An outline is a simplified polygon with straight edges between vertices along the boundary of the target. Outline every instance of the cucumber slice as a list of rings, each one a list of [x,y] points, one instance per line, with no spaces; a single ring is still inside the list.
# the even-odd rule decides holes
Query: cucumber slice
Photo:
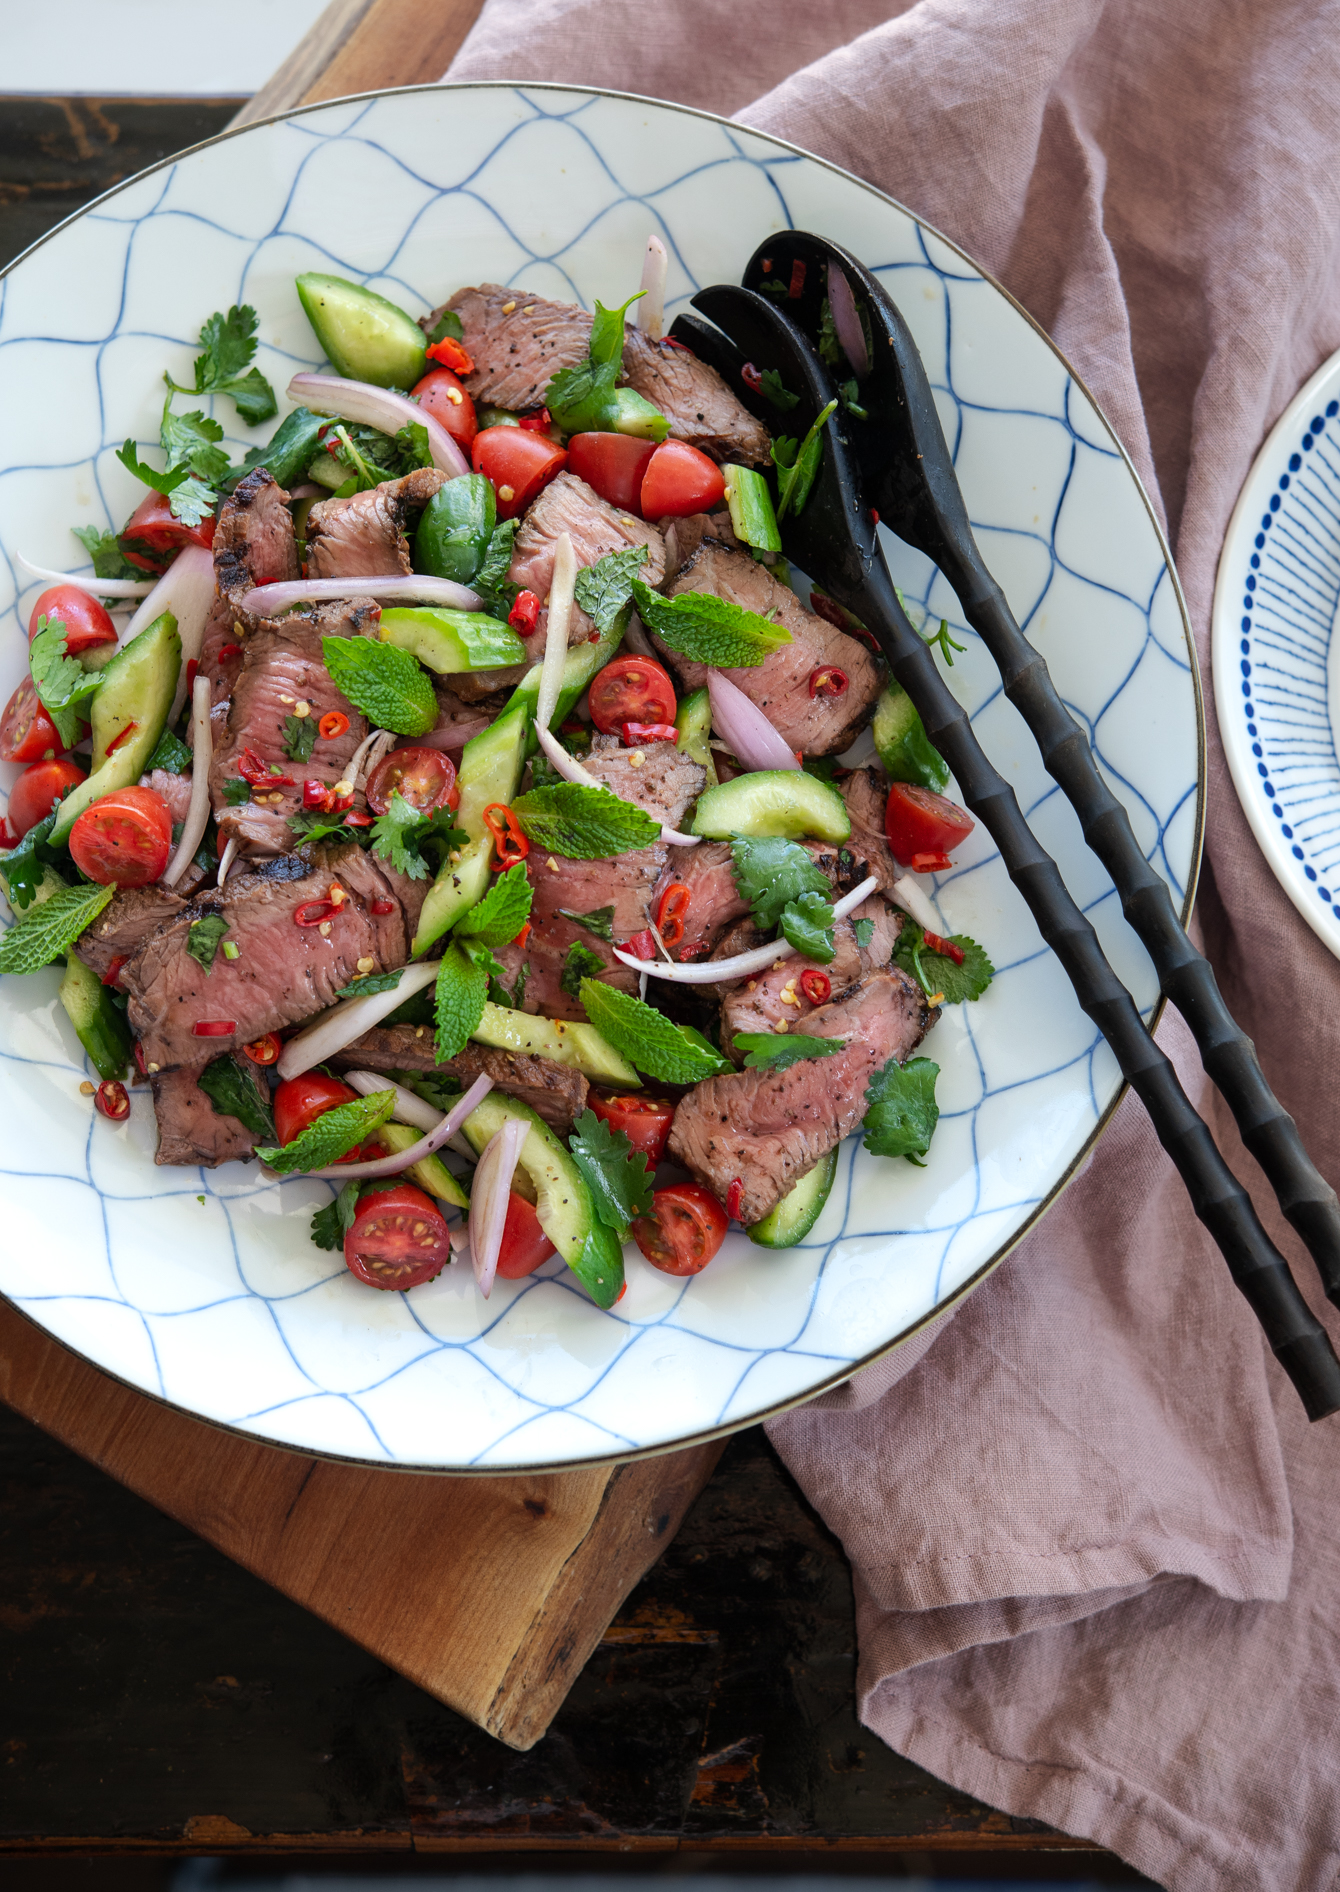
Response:
[[[337,374],[383,387],[411,388],[426,371],[425,337],[411,317],[391,302],[364,287],[332,275],[306,272],[295,279],[298,294],[315,334]]]
[[[414,957],[420,957],[462,914],[481,899],[489,886],[492,842],[482,820],[484,809],[494,803],[510,803],[517,792],[525,757],[527,725],[523,717],[505,712],[489,727],[465,745],[457,778],[461,797],[457,812],[457,823],[472,837],[469,846],[460,850],[459,861],[445,863],[422,907],[412,949]]]
[[[810,1232],[826,1204],[837,1170],[838,1152],[834,1148],[801,1178],[767,1216],[746,1231],[751,1241],[766,1248],[783,1249],[796,1245]]]
[[[537,1215],[546,1235],[600,1307],[609,1308],[623,1288],[623,1257],[618,1242],[596,1216],[588,1187],[571,1155],[537,1113],[519,1101],[494,1091],[466,1119],[462,1128],[467,1139],[480,1154],[508,1116],[527,1122],[532,1130],[522,1148],[519,1163],[535,1189]]]
[[[49,840],[53,846],[65,840],[78,814],[103,795],[137,782],[163,731],[174,696],[181,662],[181,642],[174,615],[165,613],[119,651],[103,673],[103,684],[91,704],[93,747],[91,775],[62,802]],[[108,756],[108,747],[133,723],[134,728]]]
[[[416,570],[468,585],[480,568],[496,523],[496,497],[492,482],[483,476],[471,474],[448,480],[431,499],[420,518],[414,541],[413,559]]]
[[[526,662],[529,654],[519,637],[505,624],[484,613],[459,611],[436,606],[386,609],[381,615],[380,639],[412,654],[429,669],[444,675],[468,671],[503,668]]]
[[[597,672],[613,655],[622,639],[632,607],[631,602],[608,632],[602,634],[596,643],[580,644],[569,649],[565,657],[561,683],[551,728],[558,727]],[[538,699],[541,665],[536,664],[518,683],[504,711],[505,716],[518,712],[523,716],[528,732],[528,753],[539,747],[532,727]]]
[[[132,1051],[132,1039],[125,1016],[113,1002],[110,991],[104,987],[95,972],[77,957],[70,956],[59,991],[60,999],[84,1049],[102,1079],[121,1079]]]
[[[943,792],[949,778],[949,766],[930,742],[919,715],[906,691],[892,681],[879,696],[872,723],[872,737],[880,760],[890,779],[914,783],[937,792]]]
[[[411,1165],[405,1173],[428,1193],[456,1207],[467,1210],[470,1200],[460,1184],[437,1155],[431,1154]],[[423,1137],[423,1131],[390,1121],[376,1132],[377,1139],[390,1154],[402,1154]]]
[[[507,1051],[545,1057],[575,1068],[591,1078],[621,1089],[641,1088],[641,1077],[593,1026],[582,1022],[550,1019],[487,1003],[478,1027],[472,1035],[477,1042]]]
[[[692,832],[711,838],[775,836],[797,839],[811,836],[838,846],[851,836],[850,818],[839,790],[806,772],[771,770],[744,774],[707,791],[699,798]]]
[[[716,788],[718,781],[713,752],[710,747],[711,711],[709,691],[705,687],[691,693],[681,701],[674,724],[679,733],[678,748],[688,757],[705,768],[707,776],[705,789]]]
[[[756,470],[732,464],[724,468],[726,498],[734,532],[741,542],[761,550],[775,553],[781,551],[781,539],[770,492],[764,475]]]
[[[243,475],[259,466],[265,467],[279,486],[287,488],[298,483],[309,463],[320,448],[319,430],[327,423],[323,417],[305,408],[297,408],[286,417],[265,447],[247,455],[242,464]]]

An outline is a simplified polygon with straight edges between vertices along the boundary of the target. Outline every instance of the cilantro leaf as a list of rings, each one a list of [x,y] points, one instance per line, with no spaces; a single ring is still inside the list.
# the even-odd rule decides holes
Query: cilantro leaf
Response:
[[[893,1058],[872,1079],[867,1089],[864,1148],[876,1155],[905,1156],[918,1165],[927,1152],[940,1114],[935,1099],[935,1084],[941,1067],[926,1058],[913,1058],[902,1066]]]
[[[276,1133],[268,1096],[235,1057],[227,1055],[208,1065],[197,1080],[198,1087],[208,1096],[216,1114],[235,1117],[257,1137],[274,1137]]]
[[[663,597],[635,578],[630,588],[643,624],[673,650],[695,661],[725,668],[759,666],[771,652],[793,641],[789,630],[724,598],[697,592],[683,593],[673,598]]]
[[[853,921],[853,930],[858,947],[864,949],[870,946],[874,932],[874,921],[868,918],[864,918]]]
[[[134,440],[127,438],[115,456],[135,477],[169,499],[169,505],[173,516],[188,526],[199,525],[217,503],[218,493],[198,478],[185,462],[160,473],[139,460]]]
[[[179,465],[185,465],[206,484],[216,484],[228,476],[231,466],[228,454],[215,444],[224,436],[221,423],[207,417],[199,410],[186,415],[176,415],[171,411],[169,394],[160,424],[160,442],[166,455],[169,470]]]
[[[613,928],[614,906],[611,904],[582,914],[568,909],[558,909],[559,914],[607,943],[613,943]]]
[[[599,980],[583,979],[578,996],[592,1024],[625,1057],[652,1078],[668,1083],[693,1084],[705,1078],[732,1071],[733,1067],[702,1034],[689,1027],[675,1024],[652,1006]]]
[[[287,823],[296,838],[296,844],[315,843],[333,839],[338,844],[352,842],[363,845],[369,830],[357,830],[346,825],[341,817],[330,815],[318,810],[301,810],[287,817]]]
[[[435,322],[425,331],[427,342],[432,345],[446,338],[458,341],[463,340],[463,326],[460,315],[454,310],[444,307]]]
[[[472,588],[483,601],[486,611],[505,622],[513,607],[520,588],[506,580],[514,552],[514,543],[519,521],[513,519],[499,522],[494,527],[478,571],[470,582]]]
[[[440,1065],[457,1056],[479,1025],[487,998],[489,974],[461,945],[454,944],[443,954],[436,983],[434,1007],[436,1060]]]
[[[824,963],[831,961],[835,955],[833,931],[834,919],[831,900],[815,891],[807,891],[785,905],[781,915],[781,928],[784,938],[807,958]]]
[[[62,889],[24,914],[0,939],[0,973],[27,974],[38,970],[62,956],[105,909],[117,891],[114,885],[101,886],[86,883]]]
[[[623,1240],[632,1221],[639,1215],[652,1213],[652,1178],[645,1154],[634,1150],[625,1132],[612,1130],[609,1124],[587,1108],[577,1118],[569,1142],[570,1151],[589,1188],[597,1217]]]
[[[115,580],[127,579],[142,580],[147,576],[142,569],[133,565],[122,553],[117,535],[109,531],[99,531],[95,526],[70,528],[89,554],[96,577]]]
[[[156,769],[177,774],[188,772],[193,766],[192,750],[166,727],[145,764],[144,773],[150,773]]]
[[[396,1098],[393,1089],[373,1093],[336,1106],[316,1119],[295,1139],[282,1147],[266,1146],[256,1148],[257,1158],[282,1175],[328,1167],[386,1123],[393,1113]]]
[[[528,921],[532,903],[532,892],[524,865],[518,863],[496,878],[482,899],[466,912],[456,924],[453,935],[456,940],[471,938],[490,948],[502,947],[514,940]]]
[[[926,946],[923,928],[909,917],[905,917],[895,945],[894,962],[918,982],[927,995],[942,994],[946,1004],[977,1000],[993,980],[995,968],[981,945],[967,935],[950,936],[950,941],[962,951],[964,958],[961,966],[950,956],[933,951]]]
[[[101,671],[87,671],[66,653],[66,627],[61,619],[48,619],[45,615],[38,619],[38,629],[29,647],[30,672],[38,697],[48,711],[63,743],[70,747],[78,740],[80,728],[88,718],[79,714],[76,706],[87,701],[102,685]]]
[[[389,1076],[445,1114],[449,1112],[462,1093],[462,1087],[456,1079],[448,1074],[435,1072],[417,1072],[400,1070],[389,1072]]]
[[[578,942],[573,942],[568,948],[560,978],[560,989],[573,998],[579,998],[583,979],[589,976],[596,977],[607,969],[605,960],[591,949]]]
[[[739,1033],[734,1036],[733,1043],[736,1049],[747,1053],[744,1061],[747,1068],[783,1071],[799,1061],[831,1055],[845,1048],[846,1040],[798,1032],[780,1033]]]
[[[634,804],[622,800],[609,789],[564,781],[551,786],[532,789],[512,803],[514,817],[535,848],[575,859],[605,859],[651,845],[660,838],[660,824]]]
[[[780,374],[777,370],[769,368],[763,371],[760,380],[759,391],[775,406],[783,410],[789,410],[798,404],[799,396],[791,392],[785,387]]]
[[[230,928],[230,922],[221,915],[211,915],[192,922],[188,929],[187,952],[203,967],[207,974],[212,968],[220,944]]]
[[[373,852],[390,862],[392,866],[412,879],[427,878],[429,870],[419,851],[407,844],[407,831],[417,830],[423,819],[422,813],[401,795],[398,790],[393,792],[386,812],[374,821],[371,828]]]
[[[310,758],[318,735],[318,719],[311,715],[301,718],[289,714],[284,718],[282,729],[284,752],[289,759],[300,762],[307,762]]]
[[[734,878],[741,897],[749,902],[759,927],[768,934],[776,928],[788,903],[799,902],[807,892],[829,898],[831,890],[828,880],[801,844],[778,837],[758,837],[734,836],[731,842]]]
[[[433,728],[438,718],[438,703],[429,678],[414,657],[392,645],[364,637],[322,637],[323,658],[334,686],[379,727],[402,735],[421,736]]]
[[[634,545],[623,551],[611,553],[577,572],[575,584],[576,603],[593,621],[601,634],[612,630],[633,595],[633,581],[649,553],[646,545]]]
[[[403,968],[374,973],[356,979],[337,991],[336,997],[342,999],[370,996],[398,988]]]
[[[313,1215],[310,1228],[311,1239],[318,1248],[328,1250],[342,1250],[345,1236],[354,1223],[359,1195],[365,1186],[363,1182],[355,1180],[345,1184],[327,1205]]]
[[[255,354],[258,317],[250,304],[211,314],[201,328],[199,338],[203,353],[194,360],[194,387],[186,388],[164,376],[170,390],[195,394],[220,393],[232,396],[243,419],[254,425],[275,415],[278,408],[272,388],[257,368],[249,367]]]
[[[222,785],[224,798],[229,805],[240,805],[250,800],[252,787],[241,777],[225,778]]]

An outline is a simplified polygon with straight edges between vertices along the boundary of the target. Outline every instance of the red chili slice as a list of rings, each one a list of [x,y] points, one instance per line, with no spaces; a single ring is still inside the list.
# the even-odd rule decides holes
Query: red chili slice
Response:
[[[539,598],[533,591],[527,589],[520,591],[508,617],[507,623],[523,637],[531,636],[537,628],[539,611],[541,607]]]
[[[474,360],[462,344],[450,337],[445,337],[438,342],[431,344],[425,351],[427,358],[437,362],[459,375],[466,375],[474,372]]]
[[[126,1121],[130,1113],[130,1103],[124,1083],[114,1080],[104,1080],[99,1085],[95,1094],[95,1108],[105,1117],[114,1122]]]
[[[552,424],[550,412],[545,406],[539,410],[521,415],[519,425],[523,430],[541,433],[546,433]]]
[[[762,373],[753,362],[746,362],[740,371],[742,381],[755,392],[761,391],[762,383]]]
[[[626,722],[621,726],[624,745],[629,748],[662,741],[677,743],[679,734],[677,727],[673,723],[639,722]]]
[[[129,955],[122,955],[116,957],[110,962],[106,971],[102,977],[101,982],[104,986],[115,987],[121,970],[127,962]]]
[[[240,657],[243,653],[243,648],[239,643],[229,642],[220,647],[217,656],[220,663],[228,662],[235,657]]]
[[[665,889],[658,903],[656,925],[667,950],[675,947],[683,940],[685,932],[685,919],[691,899],[691,889],[684,883],[672,882]]]
[[[744,1186],[741,1178],[735,1177],[728,1187],[726,1202],[727,1215],[732,1219],[738,1220],[742,1203]]]
[[[849,678],[843,670],[834,666],[824,666],[815,669],[810,675],[808,682],[809,693],[812,698],[823,697],[838,697],[845,693],[849,686]]]
[[[953,940],[928,931],[924,935],[924,944],[933,952],[948,958],[959,967],[965,963],[965,953]]]
[[[370,904],[370,910],[374,915],[381,916],[389,915],[395,911],[395,902],[388,899],[380,898],[373,900]]]
[[[492,839],[495,857],[495,871],[509,868],[525,859],[530,851],[530,842],[521,829],[511,808],[504,803],[493,803],[484,809],[482,819]]]
[[[104,753],[109,756],[122,746],[139,726],[137,721],[131,719],[108,745]]]
[[[294,913],[294,924],[302,928],[309,928],[318,926],[337,915],[342,904],[329,899],[309,901],[299,906]]]
[[[320,780],[308,779],[303,781],[303,807],[307,810],[328,811],[332,805],[333,797],[329,786]]]
[[[800,975],[800,985],[802,991],[811,1004],[818,1006],[827,1002],[831,995],[831,980],[827,974],[814,968],[808,968]]]
[[[269,1066],[277,1062],[282,1050],[282,1042],[277,1033],[271,1032],[257,1040],[243,1046],[243,1050],[248,1059],[261,1066]]]
[[[641,960],[652,960],[657,956],[654,937],[648,928],[626,940],[618,943],[621,950]]]
[[[788,290],[788,299],[798,299],[803,291],[807,273],[807,264],[802,258],[795,258],[792,263],[790,279]]]
[[[331,711],[322,716],[318,725],[320,737],[325,740],[333,740],[346,733],[350,727],[349,718],[341,712]]]
[[[238,774],[253,787],[260,786],[270,788],[295,786],[294,778],[263,762],[249,746],[242,751],[236,762]]]
[[[197,1021],[193,1026],[193,1034],[199,1037],[221,1037],[235,1034],[237,1027],[236,1021],[218,1020]]]

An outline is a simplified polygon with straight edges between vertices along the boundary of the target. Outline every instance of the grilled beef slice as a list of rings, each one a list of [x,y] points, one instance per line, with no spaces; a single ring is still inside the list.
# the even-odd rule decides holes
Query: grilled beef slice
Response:
[[[748,412],[716,370],[684,348],[668,340],[656,341],[632,327],[626,329],[623,353],[623,379],[670,420],[670,437],[694,446],[718,461],[732,460],[755,466],[771,465],[771,441],[767,427]]]
[[[179,915],[187,907],[187,900],[175,892],[156,885],[119,891],[102,914],[77,941],[75,949],[79,957],[105,981],[115,960],[129,960],[138,954],[152,934]]]
[[[878,896],[871,896],[848,918],[834,924],[834,959],[824,965],[797,954],[723,991],[720,1019],[721,1048],[741,1065],[745,1054],[734,1047],[735,1034],[776,1032],[784,1025],[790,1029],[819,1008],[806,997],[800,980],[807,969],[824,973],[830,981],[830,1000],[838,998],[870,970],[889,964],[899,923]],[[756,938],[737,944],[731,939],[737,929],[731,928],[717,951],[726,958],[730,951],[741,951],[757,941],[757,929],[750,927]],[[867,918],[874,925],[869,947],[858,947],[853,922]]]
[[[740,550],[740,544],[733,531],[728,510],[724,508],[715,514],[699,513],[680,518],[667,518],[657,522],[665,543],[666,569],[666,583],[671,582],[691,559],[705,539],[712,540],[730,550]]]
[[[466,1090],[480,1074],[488,1074],[496,1088],[531,1106],[554,1130],[566,1135],[587,1103],[588,1081],[580,1072],[553,1059],[467,1044],[458,1056],[441,1064],[436,1061],[432,1028],[424,1026],[400,1025],[374,1028],[329,1061],[339,1069],[367,1069],[375,1072],[418,1071],[448,1076]]]
[[[659,530],[609,504],[575,474],[563,472],[544,489],[529,510],[517,535],[509,575],[510,581],[535,593],[546,605],[552,580],[555,542],[563,532],[569,533],[578,567],[591,566],[609,553],[621,552],[639,544],[647,547],[647,557],[638,574],[650,587],[659,588],[665,576],[665,547]],[[594,631],[593,621],[578,607],[573,607],[568,637],[569,646],[584,642]],[[541,612],[536,654],[542,654],[547,623],[547,609]]]
[[[226,1161],[250,1158],[258,1138],[235,1117],[216,1112],[209,1096],[197,1086],[204,1064],[152,1074],[150,1080],[159,1136],[156,1164],[215,1167]],[[237,1061],[247,1079],[260,1094],[264,1086],[256,1068],[243,1059]]]
[[[888,783],[881,771],[868,767],[854,770],[838,784],[851,821],[851,834],[846,846],[856,865],[858,879],[870,874],[878,878],[880,892],[888,892],[905,871],[897,864],[888,846],[885,828],[885,809],[888,796]]]
[[[214,709],[227,702],[241,662],[242,644],[257,621],[240,610],[240,599],[262,583],[297,579],[299,570],[293,523],[287,506],[288,496],[265,468],[253,469],[221,506],[213,542],[216,598],[205,627],[199,661],[200,670],[210,679]]]
[[[805,608],[792,590],[745,553],[730,551],[706,537],[669,586],[669,596],[698,591],[722,597],[773,620],[791,633],[792,642],[772,652],[761,665],[723,670],[767,716],[791,748],[809,755],[836,754],[848,747],[868,719],[882,683],[873,655],[860,643]],[[688,692],[706,684],[709,667],[690,661],[654,639],[658,649]],[[808,683],[814,669],[836,665],[848,677],[848,687],[839,697],[811,696]]]
[[[682,882],[689,890],[689,901],[684,912],[685,934],[676,954],[681,959],[701,959],[706,952],[720,948],[724,931],[750,913],[749,903],[740,894],[734,878],[731,845],[726,842],[705,842],[692,849],[674,849],[653,896],[653,910],[672,881]],[[819,869],[840,889],[848,879],[838,851],[821,842],[802,843]]]
[[[307,519],[308,575],[313,578],[391,576],[408,576],[412,571],[406,529],[411,517],[425,507],[448,477],[435,468],[419,468],[407,475],[345,498],[324,500],[312,506]]]
[[[802,1034],[845,1039],[845,1049],[822,1058],[801,1060],[782,1072],[750,1070],[709,1079],[695,1086],[677,1107],[669,1139],[669,1152],[724,1203],[736,1178],[743,1186],[737,1217],[747,1227],[763,1218],[808,1170],[863,1120],[869,1080],[893,1058],[905,1062],[934,1019],[918,986],[897,969],[869,973],[835,1001],[813,1011],[796,1029]]]

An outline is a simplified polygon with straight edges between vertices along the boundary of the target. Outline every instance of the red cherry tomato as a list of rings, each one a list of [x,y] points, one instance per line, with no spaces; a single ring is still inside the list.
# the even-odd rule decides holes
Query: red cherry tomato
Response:
[[[20,839],[49,813],[59,797],[66,791],[86,779],[85,772],[70,761],[52,759],[34,763],[21,774],[10,791],[7,818],[16,840]]]
[[[457,375],[444,366],[431,369],[410,391],[419,403],[464,449],[469,450],[479,431],[474,402]]]
[[[640,515],[643,478],[648,464],[656,450],[653,442],[627,435],[595,432],[575,434],[568,442],[569,469],[611,504],[627,512]]]
[[[915,871],[942,871],[952,866],[948,850],[964,842],[976,825],[967,812],[944,796],[916,784],[895,781],[891,787],[886,808],[885,824],[889,847],[897,860]]]
[[[544,435],[511,426],[499,425],[479,431],[473,443],[472,462],[475,471],[489,478],[496,488],[498,518],[506,520],[522,513],[537,495],[567,464],[568,453]]]
[[[653,1192],[654,1214],[636,1218],[631,1230],[644,1257],[660,1271],[677,1276],[691,1275],[701,1271],[719,1250],[728,1228],[728,1219],[719,1202],[704,1188],[696,1183],[682,1183],[659,1189]]]
[[[28,763],[51,758],[62,753],[64,746],[52,720],[38,697],[30,676],[26,677],[14,691],[0,719],[0,761]]]
[[[150,788],[132,785],[101,797],[80,814],[70,830],[69,845],[74,863],[86,877],[102,885],[113,884],[121,888],[145,886],[159,880],[169,861],[172,839],[172,816],[163,798]]]
[[[557,1251],[543,1231],[535,1208],[517,1193],[510,1193],[496,1272],[502,1278],[512,1280],[528,1276]]]
[[[338,1080],[313,1071],[282,1082],[275,1092],[272,1101],[278,1142],[282,1147],[293,1141],[318,1118],[336,1106],[353,1101],[357,1095],[351,1088]],[[337,1160],[342,1163],[358,1160],[361,1151],[356,1147]]]
[[[401,1183],[391,1189],[367,1194],[360,1199],[354,1223],[346,1235],[344,1246],[346,1265],[357,1279],[374,1288],[403,1291],[433,1279],[452,1258],[448,1226],[426,1193],[412,1185]]]
[[[216,523],[214,515],[208,515],[197,525],[191,526],[172,516],[168,497],[151,491],[133,513],[123,530],[122,537],[150,550],[160,556],[188,543],[209,548],[212,544]],[[130,550],[125,556],[147,569],[157,569]]]
[[[673,684],[666,670],[658,662],[625,652],[599,671],[590,686],[589,701],[590,713],[597,729],[604,734],[618,733],[625,722],[674,723],[677,707]]]
[[[33,639],[43,616],[50,622],[58,619],[64,626],[66,654],[75,657],[89,649],[117,642],[117,632],[109,614],[97,599],[73,585],[57,585],[43,592],[32,608],[29,621],[29,639]]]
[[[418,747],[393,750],[378,766],[367,782],[366,796],[369,807],[378,815],[385,814],[396,792],[415,808],[425,813],[444,807],[455,807],[459,800],[455,765],[449,757],[437,751]]]
[[[711,510],[720,505],[724,497],[725,485],[721,469],[703,452],[681,441],[667,440],[657,447],[647,465],[641,488],[641,510],[645,518],[682,517]]]
[[[588,1099],[589,1106],[597,1117],[608,1123],[613,1131],[622,1131],[628,1138],[633,1150],[644,1153],[653,1168],[663,1157],[674,1114],[674,1105],[667,1100],[631,1095],[604,1096],[592,1091]]]

